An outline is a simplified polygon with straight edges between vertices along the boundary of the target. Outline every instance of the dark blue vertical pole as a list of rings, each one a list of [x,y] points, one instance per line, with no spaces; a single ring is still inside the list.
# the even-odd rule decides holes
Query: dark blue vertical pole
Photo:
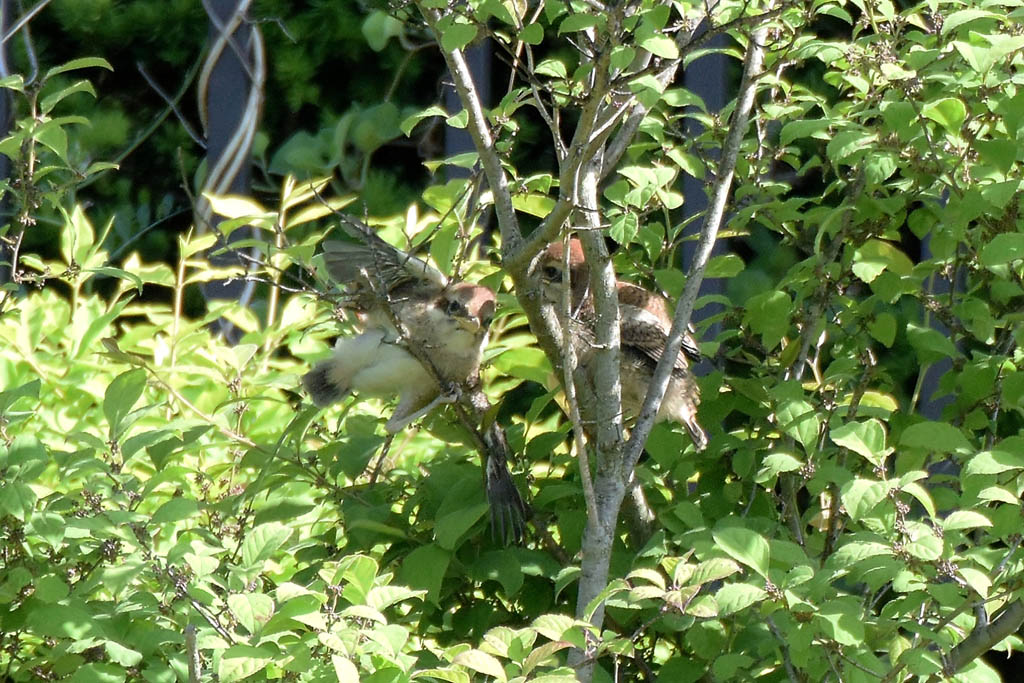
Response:
[[[686,88],[700,97],[705,104],[708,113],[719,113],[727,102],[727,57],[718,53],[709,53],[691,62],[686,68],[684,75],[684,84]],[[707,185],[716,171],[712,166],[709,170],[712,175],[704,179],[697,179],[683,172],[682,180],[684,200],[683,208],[684,218],[689,221],[684,235],[691,237],[698,235],[703,221],[699,219],[691,220],[694,216],[705,214],[708,207]],[[704,279],[700,294],[723,294],[724,287],[721,279]],[[692,239],[683,243],[682,265],[685,271],[693,261],[697,242]],[[696,309],[692,317],[695,322],[705,319],[721,311],[719,303]],[[703,131],[701,124],[694,119],[688,119],[686,131],[690,139],[696,139]],[[723,48],[729,44],[726,36],[720,34],[710,41],[710,47]],[[717,336],[720,326],[716,323],[700,335],[711,340]],[[715,247],[714,254],[720,253],[724,250],[720,242]]]
[[[232,35],[230,44],[220,53],[211,71],[207,89],[200,96],[206,97],[207,117],[207,169],[208,175],[228,153],[249,155],[249,149],[240,151],[231,149],[231,141],[243,124],[253,83],[250,75],[254,66],[247,63],[252,50],[256,28],[248,22],[242,22]],[[247,304],[251,296],[252,283],[234,280],[206,282],[203,286],[204,298],[209,302],[213,300],[238,300]],[[213,45],[221,35],[218,26],[226,26],[236,11],[244,5],[246,0],[207,0],[204,4],[211,17],[209,42]],[[231,177],[223,193],[244,195],[249,193],[251,174],[250,164],[242,163]],[[224,318],[218,321],[220,332],[233,344],[241,337],[240,331]],[[218,266],[236,265],[238,257],[229,252],[210,258],[211,263]],[[252,237],[251,229],[243,228],[233,232],[228,239],[229,243]],[[216,230],[222,219],[215,215],[210,215],[210,229]]]
[[[491,101],[491,51],[489,41],[484,41],[465,50],[465,57],[482,106],[487,109]],[[446,157],[473,151],[476,149],[466,128],[459,129],[448,126],[445,129],[445,139],[444,148]],[[444,90],[444,102],[446,111],[450,114],[455,114],[463,107],[453,86],[447,84]],[[467,169],[447,165],[445,171],[447,179],[466,177],[470,174]]]
[[[14,119],[14,102],[10,90],[0,88],[0,140],[10,134]],[[12,269],[16,265],[8,263],[13,257],[13,249],[4,241],[0,246],[0,284],[10,281],[13,274]],[[0,36],[5,35],[10,27],[13,16],[12,5],[15,0],[0,0]],[[10,227],[9,198],[5,195],[0,206],[0,235],[8,236]],[[0,78],[11,75],[9,60],[8,40],[0,44]],[[12,160],[7,156],[0,153],[0,179],[8,180],[12,171]],[[7,231],[2,231],[5,226]]]

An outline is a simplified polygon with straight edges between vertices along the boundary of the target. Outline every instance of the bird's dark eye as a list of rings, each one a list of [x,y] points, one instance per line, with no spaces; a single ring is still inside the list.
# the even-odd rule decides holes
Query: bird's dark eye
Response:
[[[446,312],[450,315],[462,315],[465,311],[465,307],[458,301],[453,299],[449,301],[446,308]]]
[[[561,280],[561,270],[554,266],[547,266],[543,268],[542,273],[544,278],[551,281]]]

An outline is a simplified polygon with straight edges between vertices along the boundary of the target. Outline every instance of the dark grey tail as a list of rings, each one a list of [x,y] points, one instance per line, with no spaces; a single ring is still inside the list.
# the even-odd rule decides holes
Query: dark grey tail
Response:
[[[330,375],[330,361],[325,361],[318,364],[309,372],[305,374],[302,380],[302,384],[311,397],[315,405],[322,408],[341,400],[347,392],[346,388],[340,386],[332,381]]]
[[[508,468],[508,456],[511,452],[503,433],[495,421],[482,434],[487,452],[483,457],[485,489],[490,508],[492,536],[505,545],[522,542],[525,531],[525,523],[532,515],[532,511],[519,492]]]

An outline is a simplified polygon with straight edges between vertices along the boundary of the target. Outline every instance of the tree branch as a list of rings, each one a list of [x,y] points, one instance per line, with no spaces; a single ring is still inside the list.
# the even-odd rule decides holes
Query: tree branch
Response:
[[[1018,600],[1008,607],[994,620],[987,626],[976,628],[959,644],[952,650],[946,659],[943,669],[944,676],[952,677],[956,673],[1009,636],[1015,633],[1024,623],[1024,601]],[[941,680],[938,676],[933,676],[928,682]]]
[[[744,71],[730,128],[723,148],[719,174],[714,184],[710,206],[703,225],[695,254],[682,295],[677,305],[667,345],[650,384],[639,419],[633,429],[627,446],[625,472],[632,471],[638,460],[655,421],[657,410],[667,388],[674,362],[680,350],[683,336],[686,332],[707,264],[724,217],[725,208],[731,187],[741,143],[748,126],[749,116],[755,100],[756,91],[764,60],[764,43],[767,33],[767,25],[761,25],[752,32],[747,49]]]
[[[494,139],[468,65],[462,49],[446,50],[442,48],[441,52],[447,64],[460,100],[468,115],[467,129],[473,141],[493,195],[496,214],[502,239],[503,251],[508,253],[517,249],[522,241],[522,236],[512,202],[509,182],[497,153],[494,149]],[[437,25],[442,16],[438,11],[424,7],[422,3],[416,4],[440,43],[441,35]]]

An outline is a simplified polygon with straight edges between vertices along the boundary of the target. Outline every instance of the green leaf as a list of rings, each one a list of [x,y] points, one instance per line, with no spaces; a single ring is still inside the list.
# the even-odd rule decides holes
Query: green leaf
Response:
[[[233,645],[225,650],[221,656],[217,672],[220,681],[224,683],[231,683],[245,679],[263,670],[274,658],[274,651],[269,648],[254,647],[248,645]]]
[[[883,425],[877,419],[871,419],[864,422],[852,422],[830,430],[830,439],[838,445],[847,448],[863,457],[874,465],[881,466],[890,450],[885,448],[885,433]]]
[[[88,81],[83,80],[75,83],[65,88],[42,99],[39,105],[40,111],[44,114],[50,113],[55,106],[64,99],[73,94],[80,92],[85,92],[95,97],[96,95],[94,88]]]
[[[679,58],[679,51],[677,45],[670,37],[656,33],[651,33],[642,37],[638,36],[638,41],[639,46],[656,56],[665,59],[675,60]]]
[[[943,541],[929,525],[914,521],[907,521],[905,533],[910,540],[906,543],[905,548],[913,557],[928,562],[936,560],[942,556],[943,546]]]
[[[31,533],[44,541],[53,548],[57,548],[64,539],[66,522],[64,518],[58,514],[50,512],[41,512],[31,516],[28,522],[28,527]]]
[[[926,488],[915,481],[904,484],[901,484],[902,491],[913,496],[922,506],[931,517],[937,517],[937,512],[935,504],[931,496]]]
[[[48,80],[54,76],[65,72],[87,68],[103,68],[113,72],[113,68],[107,60],[99,57],[88,57],[71,60],[62,65],[52,68],[48,70],[43,80]]]
[[[742,258],[734,254],[726,254],[719,256],[714,256],[709,261],[705,273],[705,278],[730,278],[735,276],[744,270],[745,264]]]
[[[562,35],[566,33],[574,32],[595,27],[599,25],[603,25],[605,21],[604,17],[585,13],[569,14],[561,23],[558,30],[558,34]]]
[[[540,218],[547,216],[553,208],[555,204],[555,200],[547,195],[532,192],[530,193],[513,195],[512,199],[513,207],[518,211]]]
[[[453,23],[441,31],[441,44],[444,51],[449,52],[460,50],[474,40],[478,34],[478,29],[476,25],[465,23]]]
[[[531,45],[537,45],[543,42],[544,34],[544,30],[542,25],[537,23],[527,24],[519,33],[518,38],[522,41]]]
[[[24,77],[20,74],[13,74],[0,79],[0,88],[12,90],[19,92],[24,92]]]
[[[32,488],[20,481],[5,481],[0,486],[0,508],[19,520],[25,522],[35,505],[37,497]]]
[[[363,22],[361,29],[369,47],[375,52],[379,52],[384,49],[391,38],[401,36],[404,31],[404,26],[403,22],[380,10],[372,10]]]
[[[700,586],[726,578],[742,570],[739,565],[731,560],[724,558],[711,558],[711,559],[701,562],[695,569],[686,583],[692,586]]]
[[[745,304],[744,322],[748,323],[754,332],[762,336],[763,343],[768,351],[775,348],[789,329],[792,306],[792,302],[788,294],[781,291],[768,291],[750,297]]]
[[[992,522],[981,513],[969,510],[955,510],[942,521],[942,527],[944,531],[979,528],[980,527],[992,527]]]
[[[492,360],[493,367],[503,375],[515,377],[536,382],[542,385],[551,377],[552,369],[545,353],[540,349],[534,346],[512,348],[504,351]]]
[[[725,583],[715,594],[715,600],[718,606],[720,616],[726,616],[741,611],[767,598],[768,594],[761,588],[747,584]]]
[[[897,320],[892,314],[884,312],[876,315],[868,324],[868,330],[872,337],[890,349],[895,340],[897,328]]]
[[[756,483],[764,483],[772,480],[780,473],[796,471],[803,466],[803,462],[798,458],[793,455],[786,453],[771,453],[763,458],[762,463],[762,467],[758,472],[755,478]]]
[[[980,255],[980,261],[983,266],[990,268],[1019,260],[1024,258],[1024,233],[1001,233],[994,236],[982,249]]]
[[[777,419],[779,427],[782,431],[791,436],[802,444],[806,452],[812,452],[816,451],[821,422],[819,417],[813,407],[804,400],[790,400],[783,403],[777,412]]]
[[[37,402],[39,396],[39,392],[41,384],[39,379],[34,379],[13,389],[0,392],[0,416],[6,415],[12,406],[21,398],[30,398]]]
[[[865,559],[880,556],[892,556],[892,547],[883,543],[854,541],[841,546],[828,560],[828,566],[833,567],[841,573],[845,573],[855,564]]]
[[[929,327],[923,327],[908,321],[907,328],[907,338],[910,344],[917,352],[919,362],[923,365],[930,364],[944,358],[956,358],[961,355],[948,337]]]
[[[256,527],[247,534],[242,545],[242,565],[246,568],[252,568],[261,567],[263,562],[270,558],[291,535],[292,531],[282,524],[277,522],[270,522]]]
[[[220,195],[209,193],[204,193],[204,197],[209,203],[214,213],[223,217],[232,219],[239,218],[257,218],[261,217],[272,222],[276,214],[268,211],[259,203],[248,197],[236,195]]]
[[[966,117],[966,107],[960,99],[949,97],[927,103],[922,107],[922,115],[938,123],[950,132],[959,133]]]
[[[246,593],[242,594],[230,594],[227,599],[227,605],[232,614],[245,629],[252,635],[257,635],[274,614],[274,603],[271,597],[261,593]]]
[[[553,614],[547,614],[537,618],[532,622],[531,627],[536,630],[539,634],[552,641],[557,641],[562,640],[566,631],[573,627],[575,622],[572,618],[565,615]]]
[[[841,163],[852,164],[867,153],[867,150],[873,147],[876,141],[877,135],[863,130],[848,130],[836,134],[828,144],[826,148],[828,157],[832,162],[837,164]]]
[[[500,681],[507,681],[508,679],[500,662],[495,657],[480,650],[474,649],[458,653],[451,662],[454,664],[467,667],[477,672],[496,679]]]
[[[494,580],[501,584],[505,596],[510,598],[516,595],[522,587],[524,580],[523,569],[512,550],[499,550],[485,553],[472,567],[473,576],[478,580]]]
[[[451,558],[451,552],[441,547],[437,544],[431,543],[415,549],[407,555],[398,571],[398,581],[413,588],[426,591],[426,597],[433,605],[438,605],[441,583],[447,571]]]
[[[890,243],[876,239],[870,239],[854,250],[852,269],[855,275],[865,282],[870,283],[883,271],[888,270],[902,276],[910,275],[913,269],[913,262],[899,249]]]
[[[438,545],[444,549],[451,550],[456,547],[456,542],[486,514],[489,506],[485,501],[474,505],[455,510],[438,519],[435,523],[434,534]]]
[[[854,647],[862,645],[865,639],[864,616],[859,608],[859,604],[855,600],[847,598],[839,598],[825,603],[819,607],[815,619],[823,626],[823,630],[828,637],[843,645]]]
[[[956,29],[969,23],[981,19],[995,20],[1000,18],[1000,15],[990,11],[980,9],[970,8],[952,12],[948,16],[944,17],[940,34],[944,36]]]
[[[631,211],[618,214],[612,219],[608,234],[619,244],[630,244],[636,236],[639,229],[639,220],[637,215]]]
[[[634,61],[636,54],[635,49],[627,45],[618,45],[613,48],[611,55],[609,64],[612,71],[622,71],[629,67]]]
[[[160,525],[170,523],[175,523],[193,516],[199,511],[199,503],[195,499],[184,497],[173,497],[156,510],[151,519],[151,523],[155,525]]]
[[[77,640],[82,640],[99,635],[99,630],[93,614],[85,607],[85,603],[79,600],[73,600],[65,604],[48,604],[33,608],[27,618],[28,622],[37,636],[47,636]]]
[[[126,673],[124,668],[110,664],[95,662],[91,662],[76,669],[74,675],[67,679],[71,683],[123,683],[126,679]]]
[[[814,119],[800,119],[785,123],[780,132],[780,145],[784,147],[796,140],[805,138],[809,138],[821,140],[829,140],[828,130],[832,124],[830,120]]]
[[[146,385],[146,371],[136,368],[123,373],[113,380],[106,389],[103,405],[103,409],[109,428],[109,438],[113,440],[119,437],[122,423],[135,404],[141,397]]]
[[[563,79],[567,78],[567,69],[565,63],[559,60],[553,58],[549,58],[541,61],[537,66],[535,70],[536,74],[542,76],[549,76],[558,79]]]
[[[560,570],[555,578],[554,595],[556,599],[567,586],[577,581],[581,573],[580,567],[574,566],[569,566]]]
[[[644,74],[631,80],[628,85],[630,91],[636,94],[637,98],[642,105],[649,108],[653,108],[661,98],[661,95],[665,88],[665,84],[653,76],[648,74]]]
[[[712,534],[717,546],[737,561],[751,568],[763,577],[767,578],[768,574],[770,549],[768,541],[761,535],[747,528],[736,526],[718,527]]]
[[[1012,470],[1024,469],[1024,451],[1006,449],[996,446],[992,450],[980,452],[969,459],[964,469],[964,473],[968,475],[985,475],[998,474]]]
[[[974,450],[961,430],[947,423],[933,422],[928,421],[911,425],[904,430],[900,436],[899,442],[902,447],[921,448],[929,451],[943,453],[972,453]]]
[[[354,664],[347,658],[332,654],[331,657],[332,664],[338,683],[359,683],[360,679],[358,670]]]
[[[891,487],[888,483],[857,478],[847,482],[841,487],[840,496],[850,518],[856,521],[864,518],[882,501],[886,498]]]
[[[124,646],[114,641],[106,640],[103,645],[105,652],[110,660],[117,664],[128,667],[133,667],[139,664],[143,659],[143,654],[135,650]]]
[[[53,574],[47,574],[35,580],[33,598],[46,603],[53,603],[67,598],[70,593],[69,587],[63,579]]]

